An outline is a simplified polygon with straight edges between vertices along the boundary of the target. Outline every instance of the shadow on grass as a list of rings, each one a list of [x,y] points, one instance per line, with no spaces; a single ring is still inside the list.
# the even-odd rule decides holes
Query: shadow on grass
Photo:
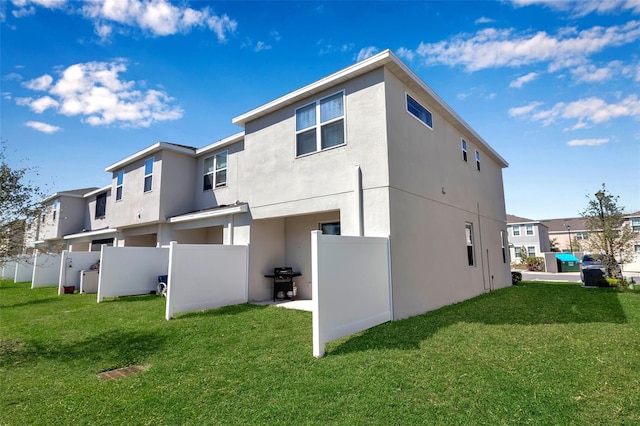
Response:
[[[110,366],[123,366],[142,362],[151,354],[161,349],[165,344],[167,337],[159,333],[135,332],[116,330],[112,330],[97,335],[70,342],[52,342],[48,340],[44,342],[33,340],[24,342],[16,340],[0,340],[0,364],[7,367],[36,362],[40,359],[50,359],[58,361],[74,363],[99,363]]]
[[[174,319],[182,319],[193,318],[210,317],[229,316],[238,315],[250,312],[253,312],[267,308],[267,306],[263,306],[246,303],[244,304],[239,304],[197,311],[179,313],[174,316]]]
[[[348,339],[333,349],[327,350],[327,354],[340,354],[373,349],[417,349],[421,343],[442,329],[458,323],[477,323],[491,325],[525,325],[558,324],[607,323],[621,324],[626,323],[627,319],[618,299],[618,292],[614,289],[597,288],[593,289],[585,289],[576,284],[558,285],[539,283],[523,282],[518,285],[483,295],[421,315],[402,320],[389,322],[365,331],[358,335]]]
[[[53,303],[58,303],[62,301],[57,295],[56,297],[41,299],[37,299],[19,303],[11,304],[0,304],[1,309],[16,308],[26,306],[38,305],[42,304]]]

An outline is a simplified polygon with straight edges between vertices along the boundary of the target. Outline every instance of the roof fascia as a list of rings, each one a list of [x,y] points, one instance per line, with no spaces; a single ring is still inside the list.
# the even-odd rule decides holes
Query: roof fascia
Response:
[[[105,168],[105,172],[112,172],[125,166],[131,163],[139,160],[150,155],[164,150],[176,152],[191,156],[195,156],[195,150],[164,142],[158,142],[123,159]]]

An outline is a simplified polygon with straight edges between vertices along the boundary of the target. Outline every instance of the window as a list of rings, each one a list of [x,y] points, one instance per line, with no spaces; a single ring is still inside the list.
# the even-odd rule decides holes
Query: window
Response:
[[[476,167],[479,172],[481,170],[480,163],[480,155],[479,151],[475,150]]]
[[[634,245],[634,252],[638,254],[640,254],[640,245]]]
[[[473,225],[470,223],[465,223],[465,227],[466,241],[467,250],[468,266],[474,266],[475,264],[473,240]]]
[[[406,94],[406,103],[407,111],[430,128],[432,128],[432,114],[408,94]]]
[[[320,230],[321,230],[323,234],[334,235],[341,235],[340,222],[332,222],[330,223],[321,223],[320,226]]]
[[[98,194],[96,197],[95,213],[95,217],[96,219],[105,217],[106,211],[107,194],[105,191],[104,193]]]
[[[467,142],[463,139],[461,140],[462,158],[464,162],[467,162]]]
[[[576,240],[587,240],[589,235],[588,236],[588,232],[576,232],[575,235]]]
[[[203,191],[221,187],[226,186],[227,182],[227,161],[228,151],[225,151],[204,159]]]
[[[145,165],[144,186],[144,192],[148,192],[152,190],[153,164],[154,160],[153,156],[145,161]]]
[[[502,253],[503,263],[506,263],[507,261],[506,250],[505,231],[502,231],[501,229],[500,233],[501,245]]]
[[[344,92],[340,92],[297,109],[296,112],[296,156],[300,156],[311,153],[324,150],[336,146],[345,144],[344,123]]]
[[[116,185],[116,201],[121,200],[123,195],[123,182],[124,170],[121,170],[116,173],[117,184]]]
[[[534,229],[533,224],[527,224],[525,225],[526,235],[530,236],[534,235]]]
[[[536,253],[535,248],[534,246],[528,246],[527,249],[527,253],[528,257],[535,257]]]
[[[512,228],[512,232],[513,236],[520,236],[520,225],[513,225]]]
[[[58,199],[55,199],[53,203],[53,210],[52,217],[54,222],[57,216],[57,212],[59,203]]]
[[[632,218],[631,221],[631,226],[633,231],[640,231],[640,218]]]

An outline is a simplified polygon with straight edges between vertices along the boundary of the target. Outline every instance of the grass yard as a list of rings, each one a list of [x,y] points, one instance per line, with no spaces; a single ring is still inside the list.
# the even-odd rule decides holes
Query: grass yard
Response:
[[[312,357],[312,325],[310,313],[270,307],[242,305],[183,315],[172,321],[164,321],[164,299],[154,296],[126,297],[97,304],[95,295],[57,295],[57,287],[30,290],[28,284],[15,284],[0,281],[0,425],[142,425],[353,424],[404,425],[408,424],[455,425],[621,425],[640,424],[640,294],[612,289],[581,289],[579,285],[527,282],[407,320],[392,322],[329,344],[324,359]],[[108,381],[97,378],[102,371],[141,364],[146,370],[130,377]]]

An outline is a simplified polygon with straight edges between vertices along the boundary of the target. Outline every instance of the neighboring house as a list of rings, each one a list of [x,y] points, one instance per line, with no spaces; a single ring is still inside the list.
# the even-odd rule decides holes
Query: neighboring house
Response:
[[[296,279],[299,298],[311,299],[311,231],[356,236],[382,236],[390,238],[393,310],[395,319],[423,313],[510,284],[509,259],[502,171],[508,164],[393,53],[385,51],[232,119],[245,131],[201,148],[159,142],[105,168],[112,176],[111,186],[86,192],[77,198],[83,203],[82,225],[62,236],[71,248],[98,249],[100,240],[119,246],[164,246],[170,243],[249,244],[249,301],[263,301],[272,298],[270,283],[264,276],[278,266],[291,266],[302,275]]]
[[[543,222],[507,214],[507,229],[511,258],[517,263],[522,262],[521,253],[522,247],[526,247],[527,257],[540,257],[542,253],[550,251],[550,230]]]
[[[640,271],[640,211],[638,211],[625,216],[625,221],[623,226],[630,226],[632,230],[636,232],[636,236],[632,244],[634,257],[630,259],[626,259],[626,265],[623,265],[624,269],[628,271]]]
[[[559,251],[567,253],[572,252],[581,252],[586,250],[588,246],[589,231],[587,230],[586,219],[581,217],[575,217],[573,218],[547,219],[541,221],[542,224],[546,225],[549,231],[549,238],[555,240],[556,246]]]
[[[84,222],[85,205],[84,194],[97,188],[86,188],[81,189],[58,192],[46,198],[42,202],[42,207],[41,215],[36,219],[36,223],[32,224],[36,229],[35,244],[35,248],[49,252],[59,252],[67,247],[63,236],[82,230]]]

